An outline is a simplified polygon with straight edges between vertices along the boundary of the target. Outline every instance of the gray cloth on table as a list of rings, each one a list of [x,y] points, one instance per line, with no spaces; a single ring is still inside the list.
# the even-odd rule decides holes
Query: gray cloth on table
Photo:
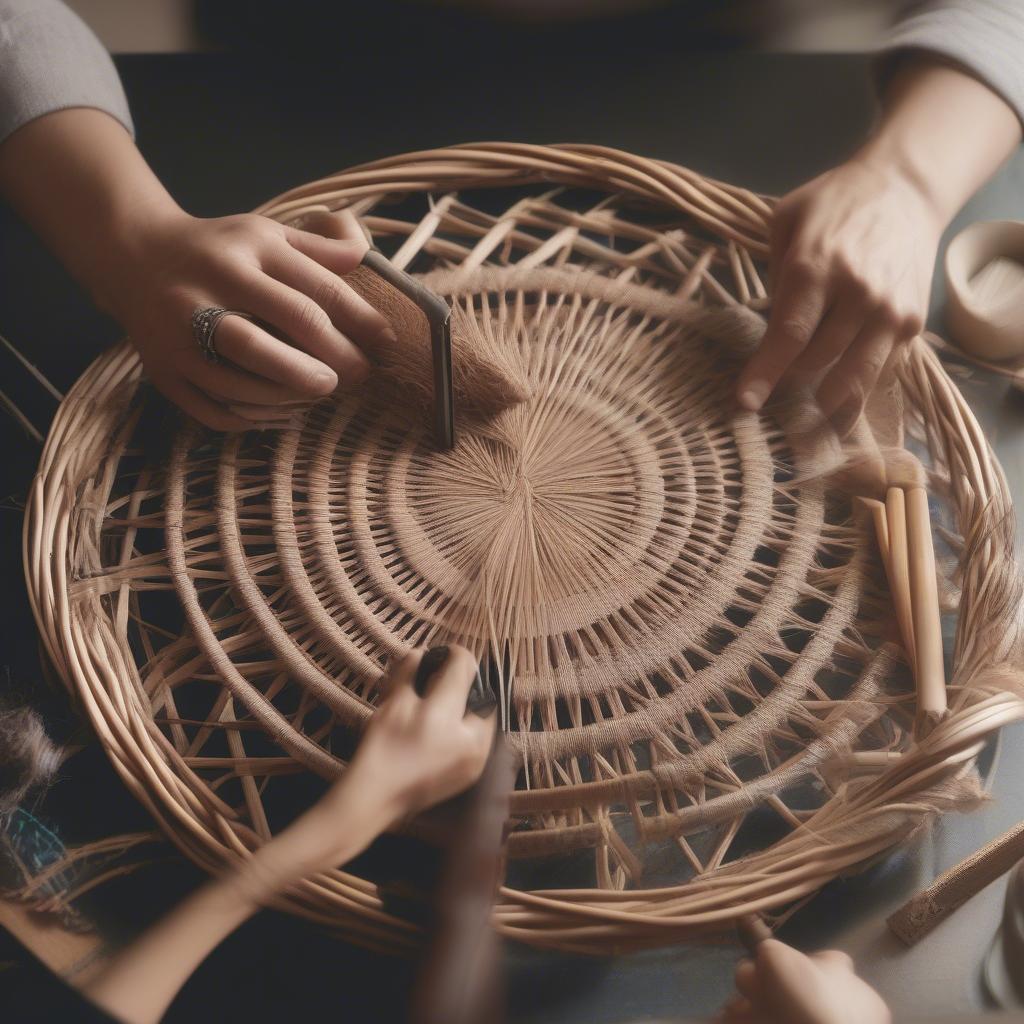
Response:
[[[883,55],[883,75],[890,64],[888,56],[912,50],[928,51],[946,58],[960,66],[1001,96],[1014,110],[1024,124],[1024,0],[923,0],[902,5],[898,20],[885,35],[878,51]]]
[[[121,122],[130,133],[133,129],[127,101],[118,74],[108,53],[86,24],[59,0],[0,0],[0,142],[27,123],[47,113],[73,107],[91,107],[107,112]]]

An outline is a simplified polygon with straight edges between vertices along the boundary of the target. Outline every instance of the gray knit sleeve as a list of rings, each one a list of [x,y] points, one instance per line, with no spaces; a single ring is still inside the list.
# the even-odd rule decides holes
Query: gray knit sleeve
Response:
[[[131,133],[133,128],[126,98],[121,83],[109,54],[82,20],[59,0],[0,0],[0,142],[29,121],[53,111],[74,107],[98,108],[112,115]]]
[[[951,60],[983,82],[1006,100],[1024,124],[1024,0],[924,0],[903,5],[901,16],[883,38],[879,50],[882,60],[879,66],[883,78],[893,65],[892,58],[911,50],[925,50]]]

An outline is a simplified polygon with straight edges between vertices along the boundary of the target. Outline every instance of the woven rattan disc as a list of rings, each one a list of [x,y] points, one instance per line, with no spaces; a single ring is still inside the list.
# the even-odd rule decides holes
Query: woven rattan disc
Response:
[[[383,251],[452,303],[458,321],[498,344],[528,384],[530,398],[487,420],[462,418],[456,449],[438,453],[423,409],[385,380],[304,408],[284,429],[221,437],[176,420],[169,439],[127,344],[98,359],[61,406],[43,458],[26,525],[26,565],[35,609],[50,656],[83,704],[120,774],[186,854],[212,870],[258,846],[341,770],[377,700],[383,666],[410,646],[457,639],[490,662],[507,736],[521,763],[510,838],[511,878],[572,877],[572,889],[503,889],[495,917],[503,932],[542,945],[594,952],[666,942],[721,929],[753,909],[783,914],[838,873],[864,864],[943,809],[975,798],[973,760],[986,733],[1022,715],[1015,674],[1019,640],[1008,496],[1001,473],[966,404],[920,339],[906,350],[851,440],[841,443],[797,395],[757,415],[738,410],[732,398],[739,361],[760,341],[767,201],[676,167],[598,148],[485,145],[398,157],[299,188],[262,211],[291,224],[317,209],[352,207]],[[925,462],[943,560],[943,591],[959,608],[948,719],[914,740],[915,700],[871,530],[858,502],[905,439]],[[305,882],[282,903],[377,947],[403,946],[414,930],[386,906],[375,880],[336,870]]]

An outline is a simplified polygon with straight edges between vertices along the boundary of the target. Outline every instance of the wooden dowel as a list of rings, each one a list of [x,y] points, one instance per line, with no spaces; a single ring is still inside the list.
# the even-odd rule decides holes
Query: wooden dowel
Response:
[[[891,931],[907,945],[913,945],[972,897],[1009,870],[1024,857],[1024,822],[989,843],[961,862],[945,872],[928,887],[916,895],[887,919]]]
[[[898,487],[889,487],[886,497],[886,513],[890,571],[889,582],[898,625],[910,667],[916,678],[917,671],[915,638],[911,602],[905,497],[903,490]]]
[[[926,735],[947,713],[946,686],[936,572],[927,493],[923,487],[912,487],[906,491],[906,505],[911,605],[915,643],[917,690],[917,736]]]

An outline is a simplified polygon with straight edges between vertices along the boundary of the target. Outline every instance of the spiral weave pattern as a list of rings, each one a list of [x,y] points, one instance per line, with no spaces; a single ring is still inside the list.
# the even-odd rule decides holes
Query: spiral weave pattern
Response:
[[[393,158],[299,188],[262,210],[291,224],[319,209],[353,208],[382,250],[450,301],[461,321],[499,347],[528,386],[529,398],[489,419],[464,418],[455,450],[437,453],[421,410],[385,381],[311,405],[279,431],[216,438],[182,422],[165,451],[153,451],[160,405],[141,388],[138,358],[125,344],[98,359],[62,405],[45,451],[26,524],[26,564],[33,604],[51,659],[81,700],[121,776],[187,854],[211,869],[248,854],[310,798],[310,777],[338,774],[377,702],[385,663],[411,646],[456,639],[489,663],[509,741],[521,760],[509,846],[522,887],[503,890],[495,918],[502,931],[534,943],[590,953],[655,944],[716,931],[754,909],[783,915],[837,873],[864,863],[944,809],[973,799],[973,759],[986,732],[1020,716],[1018,591],[1004,479],[968,408],[924,342],[913,343],[850,441],[842,442],[797,399],[751,415],[731,401],[738,361],[760,341],[767,296],[758,271],[771,206],[762,199],[667,164],[595,148],[488,144]],[[927,465],[949,571],[944,592],[960,606],[949,717],[925,738],[913,738],[914,697],[872,537],[855,500],[874,486],[862,467],[903,443],[905,432]],[[375,882],[339,870],[309,879],[282,902],[375,947],[410,943],[415,928],[388,910]],[[576,888],[532,889],[537,857],[589,850]]]

